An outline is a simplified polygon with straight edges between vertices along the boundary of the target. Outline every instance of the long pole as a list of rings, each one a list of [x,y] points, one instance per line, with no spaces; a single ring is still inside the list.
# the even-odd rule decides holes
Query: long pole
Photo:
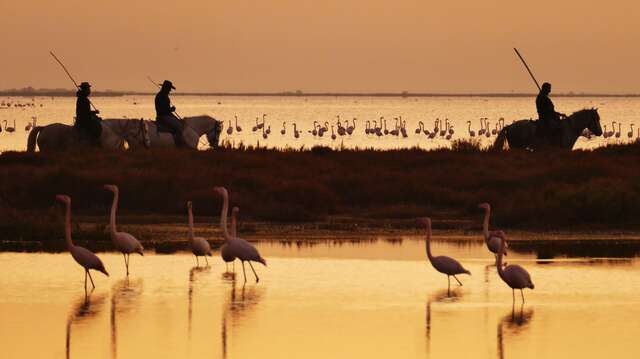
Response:
[[[74,84],[76,88],[80,88],[79,87],[77,83],[71,75],[65,66],[61,61],[53,52],[54,51],[50,51],[51,56],[57,61],[69,78]],[[96,111],[98,111],[94,104],[89,100],[89,102],[92,108]]]
[[[538,82],[534,76],[532,72],[526,62],[517,49],[517,48],[514,47],[514,50],[517,55],[520,59],[528,72],[536,85],[539,91],[541,90],[541,88]]]
[[[161,85],[153,80],[150,76],[147,76],[147,78],[148,80],[159,88],[161,88]],[[174,115],[179,119],[182,120],[182,117],[175,111],[173,111]]]

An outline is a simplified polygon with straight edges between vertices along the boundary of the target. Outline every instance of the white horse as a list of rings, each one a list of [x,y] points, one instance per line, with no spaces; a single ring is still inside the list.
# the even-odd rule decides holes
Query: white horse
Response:
[[[183,139],[186,146],[192,149],[197,149],[201,136],[206,135],[210,147],[215,149],[218,147],[219,137],[222,131],[222,122],[217,120],[212,117],[205,115],[200,116],[183,118],[184,129],[183,130]],[[175,147],[174,137],[171,133],[162,131],[158,132],[158,128],[155,121],[147,121],[146,125],[150,142],[150,147]]]
[[[58,151],[88,146],[88,141],[72,126],[59,123],[55,123],[44,126],[35,126],[29,134],[27,144],[27,152],[34,152],[37,144],[41,152]],[[100,141],[102,148],[111,150],[124,149],[125,140],[130,148],[143,147],[149,147],[149,136],[146,124],[143,120],[115,119],[105,119],[101,121],[102,131]]]

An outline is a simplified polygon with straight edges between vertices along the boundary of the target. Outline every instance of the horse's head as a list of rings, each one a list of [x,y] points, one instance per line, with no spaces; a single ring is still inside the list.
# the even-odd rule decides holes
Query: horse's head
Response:
[[[222,131],[222,122],[214,119],[214,123],[210,130],[206,133],[206,136],[208,141],[211,148],[216,149],[218,148],[219,144],[219,138]]]
[[[600,121],[600,117],[597,111],[597,108],[592,108],[594,109],[587,110],[591,118],[589,122],[588,123],[587,127],[591,132],[597,136],[601,136],[603,132],[601,126]]]

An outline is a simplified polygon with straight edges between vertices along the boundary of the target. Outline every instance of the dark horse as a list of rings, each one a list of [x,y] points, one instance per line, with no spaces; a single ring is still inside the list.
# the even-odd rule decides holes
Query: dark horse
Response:
[[[579,137],[586,128],[596,136],[601,136],[602,132],[599,115],[596,108],[592,109],[584,109],[576,112],[561,121],[561,133],[557,136],[547,139],[541,139],[536,136],[537,122],[532,120],[520,120],[506,126],[501,130],[494,143],[494,148],[500,150],[504,148],[505,141],[508,143],[510,148],[527,149],[534,150],[541,147],[553,147],[571,150]]]

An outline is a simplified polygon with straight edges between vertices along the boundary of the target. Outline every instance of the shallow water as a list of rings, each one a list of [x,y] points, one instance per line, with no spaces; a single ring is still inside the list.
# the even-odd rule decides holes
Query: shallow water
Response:
[[[454,126],[453,139],[469,138],[467,121],[472,121],[471,129],[477,133],[479,128],[479,117],[489,118],[490,128],[494,128],[500,116],[508,123],[514,120],[537,117],[534,98],[492,97],[422,97],[416,98],[382,97],[236,97],[194,96],[174,96],[173,101],[182,117],[209,114],[224,122],[224,130],[220,140],[234,144],[257,145],[280,148],[322,145],[336,147],[371,147],[380,149],[401,148],[417,146],[427,149],[451,145],[445,138],[430,140],[414,133],[419,121],[424,121],[426,129],[433,130],[434,120],[448,118]],[[5,131],[0,134],[0,150],[26,150],[27,132],[23,129],[34,116],[40,126],[55,122],[71,124],[75,113],[75,97],[56,98],[46,97],[0,97],[0,102],[23,103],[35,103],[34,107],[0,107],[0,125],[5,119],[11,127],[15,119],[17,131],[11,134]],[[640,98],[575,98],[559,97],[554,99],[557,110],[569,114],[584,108],[598,107],[602,124],[611,130],[611,121],[622,123],[621,138],[609,138],[579,139],[576,148],[593,148],[609,143],[625,142],[632,123],[640,117]],[[100,110],[102,118],[154,118],[153,96],[124,96],[120,97],[97,97],[92,100]],[[385,117],[389,131],[395,127],[394,118],[401,116],[407,123],[408,138],[385,136],[381,138],[364,134],[365,120],[378,121],[381,116]],[[313,120],[335,126],[338,114],[342,120],[357,118],[355,135],[331,139],[331,130],[321,138],[308,133],[313,127]],[[267,115],[266,120],[272,131],[267,140],[263,139],[261,131],[252,132],[256,117],[262,118],[263,113]],[[243,132],[228,135],[226,131],[230,120],[235,128],[235,115]],[[294,139],[292,125],[295,121],[300,131],[300,138]],[[483,145],[493,143],[495,136],[490,138],[482,137]],[[284,136],[280,132],[283,122],[287,122],[287,130]],[[635,126],[633,141],[639,135]]]
[[[380,358],[527,358],[596,357],[637,358],[640,352],[635,340],[640,330],[640,289],[639,263],[636,258],[558,258],[540,261],[535,251],[512,252],[506,260],[524,266],[530,273],[537,288],[525,291],[526,302],[522,310],[518,296],[513,312],[511,290],[498,278],[491,256],[480,242],[434,242],[433,254],[447,254],[460,260],[474,275],[460,277],[465,286],[452,285],[453,293],[447,296],[447,280],[424,260],[424,240],[408,239],[397,241],[324,241],[309,245],[265,241],[257,246],[268,262],[268,267],[255,266],[262,281],[256,284],[248,267],[249,282],[243,286],[241,265],[236,265],[236,279],[224,274],[225,268],[216,253],[210,260],[211,267],[197,269],[192,254],[132,256],[130,278],[126,281],[121,254],[99,253],[111,275],[94,274],[97,288],[85,302],[82,271],[67,253],[54,254],[0,253],[0,319],[0,341],[4,358],[204,358],[350,358],[357,357]]]

